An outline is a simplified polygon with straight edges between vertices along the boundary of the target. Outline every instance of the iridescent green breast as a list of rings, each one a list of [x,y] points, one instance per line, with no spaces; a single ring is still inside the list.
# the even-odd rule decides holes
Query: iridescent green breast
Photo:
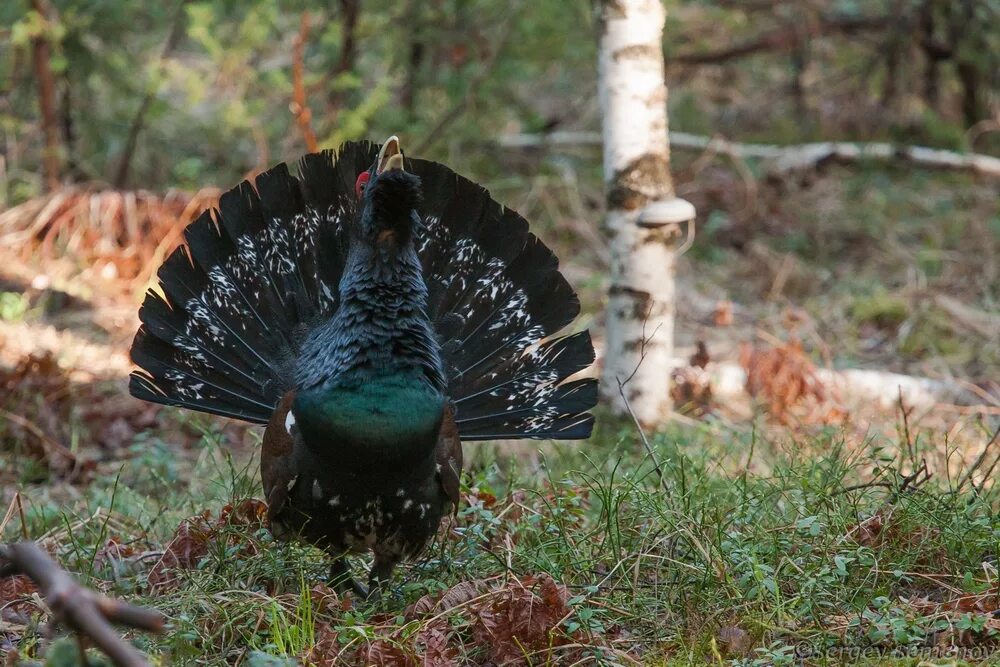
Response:
[[[296,396],[293,407],[294,414],[308,441],[319,439],[374,450],[388,449],[387,454],[400,447],[423,445],[433,447],[442,418],[445,402],[444,396],[428,384],[422,373],[413,370],[405,372],[386,372],[344,382],[335,386],[301,391]]]

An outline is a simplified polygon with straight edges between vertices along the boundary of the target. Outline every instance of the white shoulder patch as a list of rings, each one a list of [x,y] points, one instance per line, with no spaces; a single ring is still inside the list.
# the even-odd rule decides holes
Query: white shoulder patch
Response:
[[[286,432],[291,435],[292,433],[292,428],[296,422],[294,415],[290,408],[286,416],[284,424],[286,429]]]

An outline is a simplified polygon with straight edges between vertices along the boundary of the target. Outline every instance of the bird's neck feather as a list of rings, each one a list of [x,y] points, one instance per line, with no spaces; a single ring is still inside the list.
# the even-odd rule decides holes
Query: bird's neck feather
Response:
[[[350,246],[344,273],[339,286],[340,304],[332,319],[318,327],[306,340],[297,366],[297,383],[300,389],[348,382],[358,376],[419,370],[434,390],[444,392],[444,383],[438,344],[426,313],[427,291],[420,262],[412,242],[392,248],[378,247],[356,241]]]

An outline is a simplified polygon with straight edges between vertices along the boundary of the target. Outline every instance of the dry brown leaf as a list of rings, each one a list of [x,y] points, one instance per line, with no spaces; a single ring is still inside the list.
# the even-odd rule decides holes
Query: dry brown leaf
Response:
[[[718,327],[728,327],[732,325],[734,321],[733,310],[733,303],[728,300],[719,300],[716,305],[713,315],[714,325]]]
[[[5,622],[26,623],[30,615],[37,607],[31,600],[31,595],[38,590],[36,585],[27,577],[23,575],[0,578],[0,609],[4,610],[0,620]]]
[[[466,603],[484,593],[488,589],[490,581],[486,580],[463,581],[444,592],[441,596],[436,599],[430,595],[423,596],[408,608],[405,613],[406,618],[411,618],[428,613],[445,611]]]
[[[792,337],[788,342],[772,347],[756,347],[745,344],[741,347],[740,362],[746,373],[746,389],[750,395],[764,404],[770,416],[780,423],[788,425],[796,422],[829,424],[842,422],[847,415],[836,403],[818,377],[815,366],[805,353],[799,339]]]
[[[512,581],[488,597],[470,607],[473,615],[472,634],[475,642],[484,649],[492,662],[500,664],[526,664],[546,661],[543,655],[548,655],[555,646],[569,642],[571,638],[557,629],[562,620],[570,615],[568,590],[545,573]]]
[[[155,588],[167,588],[178,583],[172,572],[176,570],[194,569],[209,552],[211,545],[223,537],[223,529],[235,526],[243,527],[250,531],[254,531],[264,527],[267,508],[265,502],[255,499],[247,499],[235,506],[228,504],[222,509],[218,518],[213,520],[210,512],[206,510],[201,514],[184,520],[179,525],[161,557],[154,565],[147,576],[148,583]],[[255,547],[249,542],[243,542],[242,546],[245,554],[253,553]],[[232,544],[238,542],[234,533],[227,533],[226,539]]]
[[[182,241],[182,229],[205,210],[217,204],[219,191],[208,189],[192,194],[174,191],[162,196],[148,192],[73,187],[62,189],[28,201],[0,214],[0,241],[9,247],[22,248],[23,257],[38,256],[45,259],[60,255],[71,255],[92,267],[101,275],[145,282],[167,254]]]
[[[753,643],[752,637],[744,630],[737,626],[732,625],[728,625],[720,628],[717,633],[717,637],[720,648],[727,656],[741,657],[748,654]]]

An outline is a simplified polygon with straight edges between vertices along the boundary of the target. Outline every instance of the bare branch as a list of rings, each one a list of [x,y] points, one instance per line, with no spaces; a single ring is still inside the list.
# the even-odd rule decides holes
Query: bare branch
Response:
[[[1000,427],[994,431],[992,436],[984,446],[982,451],[970,467],[966,470],[955,489],[956,493],[960,492],[963,488],[970,480],[977,470],[981,467],[992,447],[997,441],[1000,436]],[[996,459],[987,470],[989,474],[997,464]],[[988,473],[983,479],[988,479]],[[1000,461],[1000,455],[996,458]]]
[[[645,334],[645,330],[649,315],[648,311],[642,322],[642,332],[640,342],[640,356],[635,368],[629,376],[623,380],[620,377],[616,377],[619,393],[627,412],[633,421],[638,431],[645,450],[653,463],[660,485],[667,490],[661,465],[652,446],[647,437],[640,421],[633,410],[625,392],[625,387],[635,376],[646,357],[646,345],[659,329],[659,325],[648,338]]]
[[[733,158],[764,160],[770,162],[769,173],[778,177],[815,168],[828,162],[850,163],[879,162],[907,162],[922,168],[972,172],[996,180],[1000,180],[1000,158],[978,153],[961,153],[918,146],[885,143],[825,142],[786,145],[758,144],[734,142],[720,137],[709,137],[680,132],[669,132],[671,150],[704,151]],[[599,132],[555,132],[547,134],[518,134],[502,136],[497,141],[502,148],[515,149],[551,147],[599,146],[603,140]]]
[[[891,22],[891,16],[868,17],[833,16],[823,18],[819,21],[787,26],[769,31],[751,39],[727,48],[709,52],[681,54],[668,58],[668,62],[689,65],[720,64],[764,51],[786,53],[799,47],[811,39],[834,34],[849,34],[862,31],[886,28]]]
[[[115,187],[119,189],[125,187],[127,181],[132,159],[137,146],[139,135],[145,123],[146,116],[152,106],[157,90],[156,82],[160,75],[163,64],[176,47],[184,33],[185,4],[188,0],[180,0],[174,16],[170,31],[165,41],[160,55],[153,72],[154,82],[149,84],[138,109],[130,125],[125,144],[119,163],[114,181]]]
[[[150,667],[148,663],[136,649],[122,639],[110,623],[114,623],[153,632],[161,632],[165,621],[159,613],[112,599],[81,586],[34,542],[27,541],[9,545],[0,545],[0,572],[5,576],[23,574],[32,580],[39,588],[50,610],[63,623],[80,635],[89,639],[119,667]]]

